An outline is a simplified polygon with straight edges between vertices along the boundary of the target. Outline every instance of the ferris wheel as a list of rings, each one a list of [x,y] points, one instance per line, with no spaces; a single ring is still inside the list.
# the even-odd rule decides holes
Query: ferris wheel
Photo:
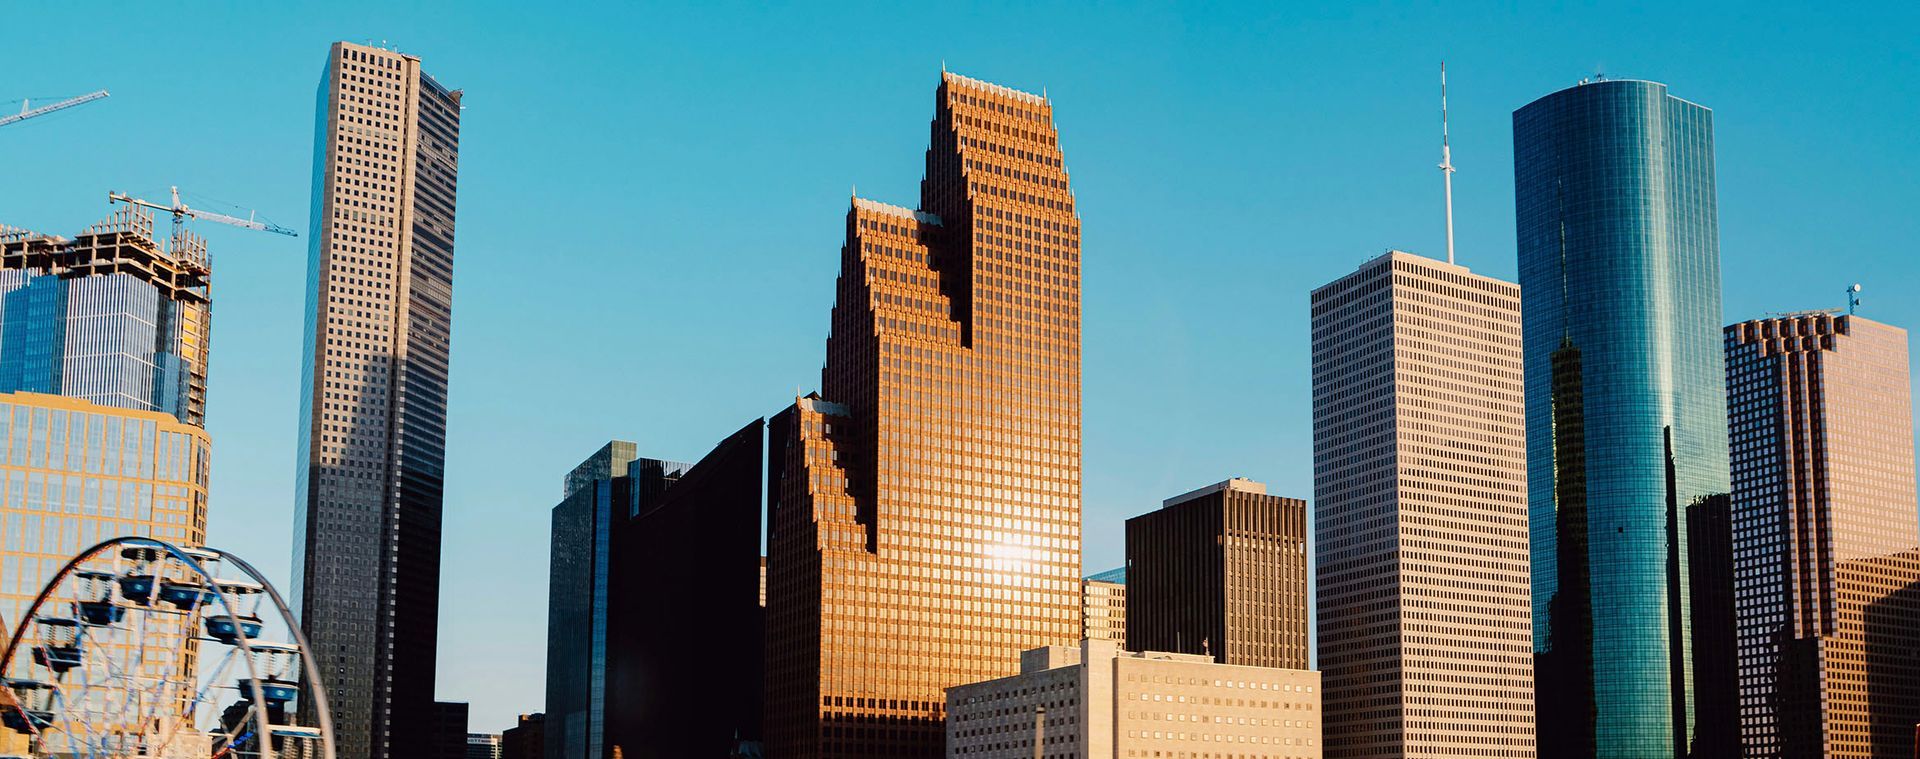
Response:
[[[327,701],[309,647],[284,599],[253,566],[226,552],[209,548],[182,548],[150,538],[128,537],[105,541],[79,554],[53,576],[17,624],[0,659],[0,759],[335,759]],[[276,616],[291,638],[283,642],[266,640],[263,613]]]

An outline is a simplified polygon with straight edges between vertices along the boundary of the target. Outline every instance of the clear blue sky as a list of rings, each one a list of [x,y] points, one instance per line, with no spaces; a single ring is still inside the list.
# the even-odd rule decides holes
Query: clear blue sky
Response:
[[[939,66],[1052,97],[1084,224],[1086,561],[1091,572],[1121,563],[1122,520],[1175,493],[1237,474],[1267,481],[1281,495],[1311,495],[1307,292],[1389,247],[1441,252],[1436,63],[1450,63],[1461,262],[1505,279],[1514,273],[1510,111],[1592,73],[1660,80],[1715,111],[1727,318],[1840,304],[1845,284],[1865,283],[1866,316],[1920,328],[1920,182],[1919,5],[1578,5],[1437,3],[1321,8],[1264,4],[1045,6],[1006,2],[959,9],[782,3],[639,8],[621,4],[341,2],[303,6],[6,5],[0,100],[111,89],[112,99],[0,130],[0,222],[70,235],[105,213],[108,189],[159,196],[176,183],[197,199],[231,201],[295,229],[307,229],[316,80],[331,40],[390,41],[467,96],[463,123],[439,696],[472,702],[474,730],[497,730],[542,705],[548,517],[565,471],[610,437],[633,439],[650,455],[691,461],[751,417],[772,413],[817,382],[848,189],[901,204],[915,202]],[[210,539],[284,579],[289,559],[305,241],[207,225],[217,261],[211,423],[216,449]]]

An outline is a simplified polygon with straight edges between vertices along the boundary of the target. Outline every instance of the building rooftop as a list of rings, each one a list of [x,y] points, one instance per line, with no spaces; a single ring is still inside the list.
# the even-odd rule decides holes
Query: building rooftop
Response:
[[[1122,584],[1126,584],[1126,574],[1127,570],[1124,566],[1119,568],[1113,569],[1087,576],[1085,579],[1090,581]]]
[[[974,89],[983,90],[993,94],[1037,105],[1044,105],[1048,102],[1045,97],[947,71],[942,71],[943,81],[951,82]]]
[[[891,215],[927,224],[940,225],[941,221],[937,215],[855,196],[853,200],[854,208],[870,212]]]
[[[1245,478],[1236,477],[1225,481],[1193,490],[1164,500],[1163,508],[1169,507],[1215,493],[1229,490],[1266,496],[1267,490],[1265,484]]]

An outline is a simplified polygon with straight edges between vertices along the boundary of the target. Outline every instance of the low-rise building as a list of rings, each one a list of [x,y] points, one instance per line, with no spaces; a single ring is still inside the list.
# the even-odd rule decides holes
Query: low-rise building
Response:
[[[1321,758],[1320,673],[1314,671],[1217,664],[1208,655],[1125,651],[1113,642],[1088,639],[1079,646],[1050,646],[1024,652],[1019,675],[947,688],[947,756],[957,759],[1112,759],[1154,757],[1165,759],[1317,759]]]
[[[1126,635],[1126,568],[1120,568],[1092,575],[1083,579],[1083,599],[1082,638],[1105,640],[1124,646]]]

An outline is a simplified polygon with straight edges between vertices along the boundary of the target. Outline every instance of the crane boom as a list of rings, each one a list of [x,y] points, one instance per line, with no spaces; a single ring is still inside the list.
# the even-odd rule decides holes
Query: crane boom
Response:
[[[274,224],[259,221],[253,218],[241,218],[219,213],[194,209],[187,206],[180,200],[178,190],[176,186],[171,189],[173,205],[165,205],[113,192],[109,194],[110,201],[121,202],[174,214],[176,221],[188,217],[251,229],[270,232],[292,237],[298,235],[294,230]]]
[[[48,114],[87,103],[92,101],[109,97],[109,92],[104,89],[37,108],[30,108],[30,102],[23,99],[21,112],[15,115],[0,117],[0,126]]]

